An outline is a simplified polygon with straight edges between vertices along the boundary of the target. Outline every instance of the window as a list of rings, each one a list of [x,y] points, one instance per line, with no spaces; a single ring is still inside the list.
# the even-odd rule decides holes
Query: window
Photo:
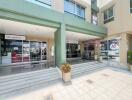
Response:
[[[132,14],[132,0],[130,0],[130,11]]]
[[[80,46],[79,44],[73,43],[68,43],[66,44],[67,50],[67,58],[74,58],[81,57]]]
[[[26,0],[33,3],[47,8],[51,8],[51,0]]]
[[[113,9],[114,11],[113,7],[114,9],[113,5],[112,7],[104,11],[104,24],[110,22],[114,20],[114,14]]]
[[[97,25],[98,23],[98,19],[97,12],[93,10],[92,9],[92,14],[91,18],[92,16],[91,20],[92,24]]]
[[[84,20],[85,16],[85,8],[75,2],[69,0],[65,0],[64,3],[64,8],[65,12],[78,16],[79,18],[83,18]]]

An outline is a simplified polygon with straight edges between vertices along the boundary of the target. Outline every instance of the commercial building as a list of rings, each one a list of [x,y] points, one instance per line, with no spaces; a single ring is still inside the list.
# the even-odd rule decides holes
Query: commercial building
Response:
[[[12,0],[14,1],[1,0],[0,3],[0,62],[1,72],[7,73],[14,72],[21,72],[21,70],[26,70],[29,68],[36,70],[48,67],[55,66],[59,67],[62,64],[67,62],[71,63],[76,63],[84,61],[94,60],[95,55],[102,55],[104,59],[117,61],[124,64],[127,64],[127,51],[131,49],[131,17],[132,7],[131,0],[113,0],[100,8],[97,7],[97,0]],[[101,52],[101,54],[98,53]]]
[[[127,65],[127,52],[130,50],[132,50],[132,45],[131,41],[132,29],[131,30],[132,25],[131,20],[132,22],[132,0],[111,0],[111,1],[107,3],[103,6],[100,8],[99,15],[100,16],[99,19],[99,24],[102,26],[106,27],[108,30],[107,36],[107,40],[116,39],[118,42],[119,48],[118,46],[119,50],[118,52],[119,56],[119,59],[118,59],[120,63]]]

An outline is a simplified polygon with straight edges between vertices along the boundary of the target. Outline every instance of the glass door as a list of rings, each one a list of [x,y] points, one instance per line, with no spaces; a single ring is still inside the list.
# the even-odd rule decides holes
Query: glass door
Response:
[[[30,60],[30,45],[29,41],[23,41],[23,62],[29,62]]]
[[[46,48],[47,50],[47,46],[46,42],[42,42],[41,45],[41,60],[46,60],[47,58],[47,51]]]
[[[41,59],[41,42],[37,42],[31,41],[30,44],[30,60],[33,61],[40,61]]]

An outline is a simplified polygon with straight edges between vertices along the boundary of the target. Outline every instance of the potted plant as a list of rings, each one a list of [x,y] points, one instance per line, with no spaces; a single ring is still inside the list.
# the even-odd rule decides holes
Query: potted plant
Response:
[[[129,70],[132,71],[132,51],[128,51],[127,56],[127,61],[130,66],[129,65]]]
[[[61,65],[62,77],[63,81],[66,83],[71,81],[71,65],[69,64],[63,64]]]

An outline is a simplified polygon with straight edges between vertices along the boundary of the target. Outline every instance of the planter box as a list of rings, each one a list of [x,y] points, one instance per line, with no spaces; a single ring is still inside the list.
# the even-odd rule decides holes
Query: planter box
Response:
[[[71,72],[67,73],[62,72],[62,78],[65,83],[72,81],[71,80]]]

